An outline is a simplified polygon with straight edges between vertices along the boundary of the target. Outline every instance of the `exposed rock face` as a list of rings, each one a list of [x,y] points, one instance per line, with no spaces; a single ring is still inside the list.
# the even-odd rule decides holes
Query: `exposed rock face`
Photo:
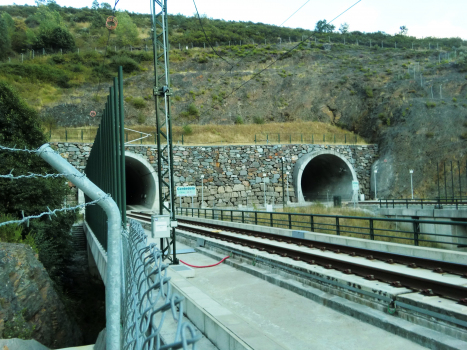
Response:
[[[68,317],[64,306],[53,287],[53,283],[42,264],[38,261],[33,250],[28,245],[20,244],[0,243],[0,338],[15,337],[11,328],[15,318],[23,316],[25,324],[21,326],[32,329],[32,338],[49,347],[58,348],[73,346],[81,344],[82,335],[75,322]]]

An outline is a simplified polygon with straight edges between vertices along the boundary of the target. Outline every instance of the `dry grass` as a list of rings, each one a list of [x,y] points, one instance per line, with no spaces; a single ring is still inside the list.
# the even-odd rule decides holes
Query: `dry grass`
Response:
[[[183,135],[183,143],[186,145],[217,145],[240,144],[255,144],[255,135],[259,144],[265,144],[268,137],[269,143],[279,143],[278,134],[280,134],[281,143],[289,143],[292,135],[292,143],[311,143],[311,134],[314,134],[314,143],[325,143],[334,144],[334,139],[333,135],[336,135],[336,143],[340,144],[344,143],[344,135],[347,134],[347,143],[355,143],[355,134],[331,125],[319,122],[293,122],[289,123],[246,124],[238,125],[191,125],[192,135]],[[84,127],[82,128],[67,128],[69,142],[88,142],[92,141],[96,132],[97,127]],[[52,131],[51,141],[65,141],[65,128],[59,128]],[[153,135],[157,129],[153,126],[141,125],[139,126],[131,126],[128,128]],[[173,139],[175,144],[182,144],[183,127],[177,126],[173,128]],[[127,131],[128,141],[135,140],[141,136],[138,132]],[[154,135],[143,140],[142,144],[154,144]],[[358,144],[364,144],[367,142],[358,136]],[[326,134],[326,142],[323,142],[323,134]],[[83,130],[83,140],[81,140],[81,130]]]

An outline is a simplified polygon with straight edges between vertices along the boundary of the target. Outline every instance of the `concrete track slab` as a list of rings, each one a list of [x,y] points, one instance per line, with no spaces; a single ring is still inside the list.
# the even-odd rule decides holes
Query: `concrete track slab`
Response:
[[[397,348],[410,349],[425,349],[422,346],[373,326],[328,308],[313,301],[229,266],[222,264],[216,267],[196,270],[196,278],[184,279],[178,278],[172,282],[179,285],[187,295],[191,295],[213,313],[233,330],[237,336],[244,340],[254,349],[266,349],[263,339],[270,339],[283,349],[299,350],[304,349],[393,349]],[[184,255],[183,260],[194,265],[212,265],[215,260],[198,253]]]
[[[438,273],[429,270],[417,268],[412,268],[405,265],[395,264],[389,265],[385,262],[377,260],[369,260],[365,258],[357,256],[353,257],[346,254],[340,254],[330,251],[322,251],[316,248],[310,248],[282,242],[278,242],[267,239],[240,234],[235,234],[229,231],[209,230],[221,233],[225,235],[233,236],[237,236],[243,239],[258,242],[262,242],[274,246],[297,250],[297,251],[311,253],[319,256],[332,258],[352,263],[355,263],[382,269],[387,269],[390,265],[391,270],[399,273],[411,276],[415,276],[426,279],[457,285],[467,285],[467,280],[460,276],[444,273]],[[278,255],[277,260],[293,261],[290,258],[282,259]],[[396,294],[408,292],[398,288]],[[188,225],[184,225],[200,229],[198,226]],[[302,263],[303,265],[308,266],[308,264]],[[365,283],[365,281],[362,277],[362,282]]]

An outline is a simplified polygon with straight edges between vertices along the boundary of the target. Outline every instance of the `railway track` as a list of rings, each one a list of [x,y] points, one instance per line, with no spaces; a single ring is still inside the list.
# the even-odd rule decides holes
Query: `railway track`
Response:
[[[428,296],[438,296],[454,300],[463,305],[467,305],[467,269],[466,265],[378,251],[320,242],[308,239],[304,239],[223,226],[219,224],[203,223],[183,219],[179,219],[178,229],[197,234],[244,246],[304,262],[313,265],[318,265],[327,269],[333,269],[349,275],[356,275],[369,280],[376,280],[387,283],[394,287],[405,287]],[[128,213],[128,217],[144,221],[150,222],[150,214],[140,213]],[[449,283],[443,278],[446,274],[460,276],[466,283]],[[353,262],[339,257],[345,255],[364,258],[369,261],[365,263],[361,260]],[[371,264],[372,259],[385,262],[384,268],[380,266],[376,267]],[[430,271],[429,277],[420,275],[419,270],[426,270]],[[408,268],[401,272],[393,267],[403,265]],[[316,253],[316,250],[333,253],[330,256]],[[303,249],[298,247],[305,247],[310,249]],[[243,235],[248,237],[241,237],[237,235]],[[286,247],[281,243],[287,243]]]

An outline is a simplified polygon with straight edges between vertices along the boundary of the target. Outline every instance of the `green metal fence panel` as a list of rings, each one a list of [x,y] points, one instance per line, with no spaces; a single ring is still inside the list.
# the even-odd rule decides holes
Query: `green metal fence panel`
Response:
[[[120,210],[122,217],[122,223],[126,225],[126,195],[124,142],[125,138],[124,127],[123,123],[124,119],[123,98],[123,80],[122,67],[119,67],[118,78],[114,78],[113,85],[109,88],[109,92],[98,130],[90,153],[85,171],[87,177],[95,184],[105,192],[110,194],[117,204]],[[86,220],[89,225],[104,249],[107,249],[107,220],[105,212],[98,206],[86,206]],[[86,202],[91,201],[85,195]]]

